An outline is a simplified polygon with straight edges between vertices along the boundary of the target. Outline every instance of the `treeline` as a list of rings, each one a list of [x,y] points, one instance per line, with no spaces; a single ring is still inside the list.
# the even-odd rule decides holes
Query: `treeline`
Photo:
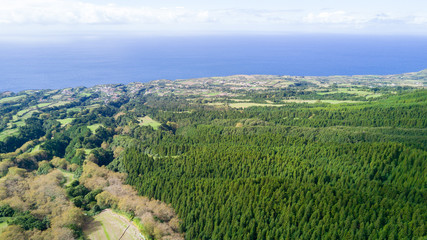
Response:
[[[427,123],[426,90],[421,91],[416,91],[394,96],[388,96],[378,101],[371,102],[360,104],[341,104],[336,106],[329,104],[306,104],[290,103],[285,106],[272,108],[260,107],[251,107],[242,111],[238,109],[224,108],[226,109],[218,109],[200,104],[189,102],[176,96],[169,96],[164,99],[152,96],[146,96],[144,100],[146,104],[140,105],[131,102],[135,107],[135,113],[145,115],[149,115],[153,118],[165,123],[169,121],[177,122],[179,126],[184,126],[190,124],[205,124],[224,119],[221,124],[234,125],[238,120],[250,118],[256,118],[277,125],[314,127],[346,126],[361,127],[391,127],[414,128],[427,128]],[[217,121],[212,124],[218,124]]]
[[[302,90],[301,87],[295,88],[290,87],[290,88],[285,89],[278,91],[274,91],[258,93],[257,92],[253,93],[245,94],[246,96],[250,98],[255,102],[262,102],[267,100],[278,103],[282,102],[282,100],[287,99],[294,99],[315,100],[340,100],[363,101],[367,101],[366,97],[356,95],[356,94],[347,93],[343,92],[339,93],[330,93],[326,92],[323,94],[318,94],[318,91]]]

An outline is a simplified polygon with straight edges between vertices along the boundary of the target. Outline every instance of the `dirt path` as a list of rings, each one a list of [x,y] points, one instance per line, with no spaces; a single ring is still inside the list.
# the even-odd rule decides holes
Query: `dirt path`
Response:
[[[93,240],[105,240],[103,239],[112,240],[118,240],[120,237],[120,240],[146,240],[144,236],[140,233],[137,227],[125,217],[112,211],[111,209],[106,209],[94,217],[93,221],[90,222],[84,229],[84,233],[87,238]]]

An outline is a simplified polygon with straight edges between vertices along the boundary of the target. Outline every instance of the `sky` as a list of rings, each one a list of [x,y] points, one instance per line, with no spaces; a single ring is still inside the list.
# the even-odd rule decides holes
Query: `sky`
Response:
[[[161,35],[212,34],[277,34],[300,33],[371,34],[395,35],[427,35],[427,0],[407,0],[403,1],[391,0],[301,0],[297,1],[291,0],[163,0],[148,1],[144,0],[8,0],[0,0],[0,38],[17,35],[30,36],[42,36],[48,34],[118,34],[157,34]]]

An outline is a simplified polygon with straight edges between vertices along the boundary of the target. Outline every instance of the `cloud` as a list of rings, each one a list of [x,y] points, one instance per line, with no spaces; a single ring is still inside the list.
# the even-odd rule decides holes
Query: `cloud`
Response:
[[[253,9],[229,9],[223,10],[212,11],[212,15],[219,19],[222,19],[242,23],[246,23],[250,24],[255,23],[261,23],[284,24],[291,24],[297,22],[301,18],[301,14],[304,13],[302,9],[273,10]]]
[[[423,25],[427,24],[427,17],[425,16],[413,16],[413,18],[412,16],[408,22],[412,23],[413,24],[419,25]]]
[[[309,13],[303,18],[303,22],[309,24],[320,24],[333,26],[336,25],[340,25],[349,27],[353,26],[359,29],[364,28],[375,26],[382,26],[386,25],[391,26],[396,26],[398,25],[405,26],[427,25],[427,17],[423,16],[409,15],[404,15],[388,13],[365,14],[363,13],[351,13],[344,11],[323,11],[316,13]]]
[[[324,12],[316,13],[310,13],[303,18],[303,22],[311,24],[358,24],[366,22],[370,21],[369,20],[366,16],[353,14],[350,14],[344,11],[322,11]]]
[[[5,0],[0,0],[0,23],[7,24],[40,24],[44,25],[57,24],[123,24],[148,23],[195,22],[207,22],[211,21],[208,11],[198,11],[190,10],[180,7],[169,9],[152,8],[144,7],[135,7],[119,6],[112,4],[96,4],[80,1],[58,0],[17,0],[13,1]]]
[[[111,29],[112,25],[125,29],[172,31],[177,30],[203,31],[218,30],[235,30],[262,31],[266,29],[273,31],[294,30],[305,29],[309,31],[316,31],[324,29],[339,29],[347,31],[371,28],[380,29],[385,26],[400,26],[401,31],[405,31],[405,27],[410,26],[415,32],[427,25],[427,18],[423,15],[401,15],[390,13],[372,12],[352,12],[336,9],[324,9],[309,12],[303,9],[238,9],[234,8],[226,9],[191,9],[187,7],[177,6],[166,8],[157,8],[140,5],[136,6],[127,6],[119,3],[114,4],[97,1],[92,3],[85,0],[0,0],[0,32],[6,32],[6,28],[20,30],[15,26],[26,26],[26,30],[33,25],[39,25],[45,28],[54,27],[67,29],[76,28],[89,28],[94,26],[106,30]]]

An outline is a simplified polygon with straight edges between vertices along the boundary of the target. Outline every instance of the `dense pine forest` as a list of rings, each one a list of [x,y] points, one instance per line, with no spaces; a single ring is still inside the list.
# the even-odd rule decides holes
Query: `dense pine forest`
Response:
[[[143,144],[128,149],[123,157],[122,163],[125,171],[129,173],[128,182],[136,187],[141,194],[171,203],[183,220],[182,227],[188,239],[415,239],[426,236],[426,146],[427,92],[416,92],[361,106],[329,107],[315,107],[288,106],[275,109],[253,108],[244,113],[230,110],[174,115],[170,118],[179,124],[189,122],[188,126],[161,134],[157,133]],[[144,139],[148,135],[136,133],[134,137]]]
[[[288,239],[426,239],[427,232],[427,91],[421,87],[378,84],[372,88],[361,83],[335,81],[328,84],[299,79],[277,89],[273,86],[243,89],[233,89],[215,84],[197,86],[158,81],[147,85],[120,85],[60,90],[45,90],[3,94],[0,100],[2,114],[0,142],[0,219],[5,225],[1,236],[12,236],[11,230],[46,239],[52,235],[42,234],[59,226],[53,213],[45,213],[36,206],[47,199],[31,202],[29,197],[22,198],[18,192],[27,194],[22,182],[25,178],[35,180],[56,174],[58,192],[62,187],[64,204],[76,211],[81,211],[79,223],[59,225],[65,229],[70,229],[70,238],[87,239],[84,215],[96,216],[103,209],[112,208],[138,218],[145,237],[154,239]],[[126,198],[120,199],[119,190],[111,190],[117,181],[122,189],[131,184],[134,190],[127,189]],[[61,178],[58,169],[74,178],[73,182]],[[20,190],[13,190],[13,181],[20,183]],[[138,204],[154,207],[141,209]],[[146,197],[139,199],[132,191]]]

